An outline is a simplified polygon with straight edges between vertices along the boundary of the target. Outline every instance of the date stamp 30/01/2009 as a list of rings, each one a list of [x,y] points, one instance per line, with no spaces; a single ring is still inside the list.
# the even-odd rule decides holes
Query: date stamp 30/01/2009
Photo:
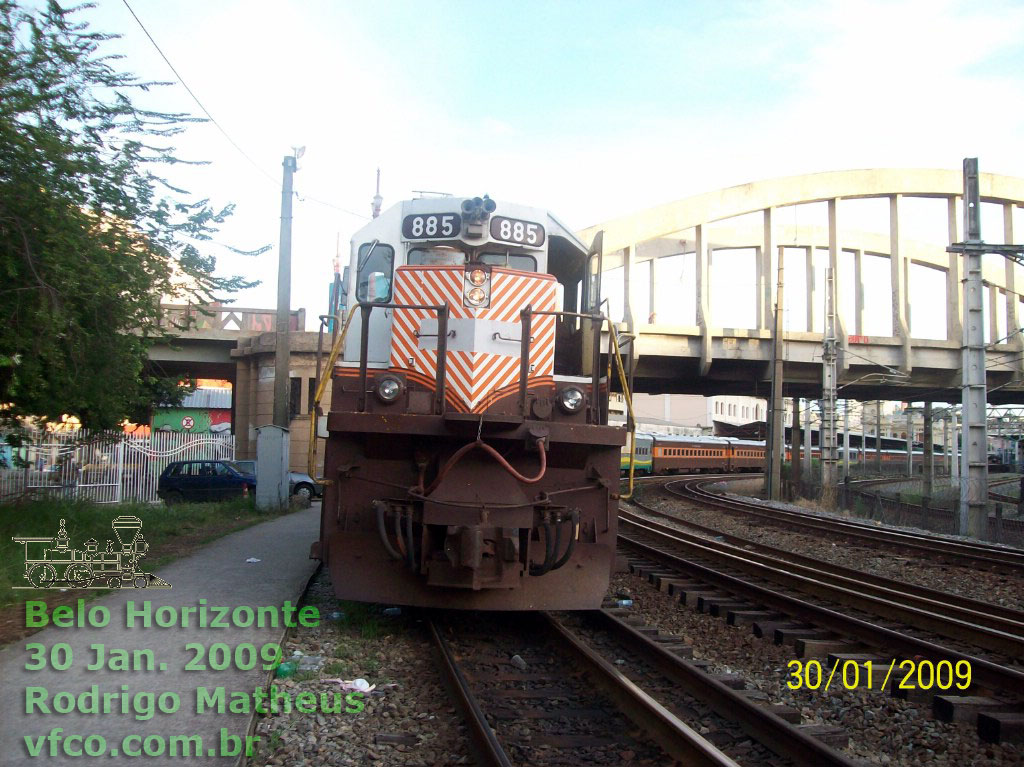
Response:
[[[788,672],[787,687],[793,690],[805,689],[828,691],[834,686],[847,690],[862,689],[882,691],[889,689],[890,679],[893,689],[914,690],[967,690],[971,684],[972,671],[970,662],[966,660],[953,661],[943,660],[936,662],[925,659],[906,660],[898,661],[894,659],[888,664],[874,662],[869,660],[842,660],[827,668],[818,660],[813,659],[806,661],[792,660],[787,663]]]

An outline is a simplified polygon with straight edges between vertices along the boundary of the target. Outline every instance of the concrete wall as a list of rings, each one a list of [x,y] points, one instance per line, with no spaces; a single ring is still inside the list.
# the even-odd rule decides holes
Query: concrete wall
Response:
[[[275,336],[270,332],[248,339],[243,339],[231,354],[236,360],[235,419],[236,451],[239,459],[256,459],[256,427],[271,423],[273,419],[273,405]],[[289,422],[291,470],[307,471],[307,449],[310,425],[310,388],[315,385],[317,332],[293,332],[290,339],[291,353],[289,377],[300,379],[300,401],[299,414]],[[328,383],[321,404],[324,413],[328,413],[332,386]],[[317,457],[317,473],[322,475],[324,441],[319,441]],[[330,339],[325,337],[325,347]]]

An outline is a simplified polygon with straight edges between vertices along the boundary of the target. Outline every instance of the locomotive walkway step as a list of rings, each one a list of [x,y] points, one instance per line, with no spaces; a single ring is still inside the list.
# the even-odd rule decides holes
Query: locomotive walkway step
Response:
[[[205,687],[211,694],[223,687],[230,703],[232,691],[246,693],[251,704],[255,688],[264,688],[268,677],[258,652],[264,643],[278,644],[284,635],[282,604],[297,603],[318,563],[308,558],[310,542],[317,539],[321,507],[316,503],[309,509],[283,516],[224,537],[156,571],[172,589],[118,589],[82,605],[83,624],[61,629],[52,625],[23,640],[0,647],[0,699],[6,703],[0,722],[0,759],[6,767],[46,764],[80,764],[83,758],[68,756],[88,743],[67,740],[76,736],[101,736],[106,747],[101,762],[108,765],[139,762],[123,752],[126,747],[141,753],[146,737],[154,749],[163,742],[163,757],[141,761],[201,765],[235,765],[242,753],[252,714],[197,712],[197,687]],[[190,759],[169,759],[172,736],[201,736],[202,752]],[[230,612],[241,607],[272,608],[278,627],[240,626],[249,610]],[[141,714],[150,706],[143,692],[170,702],[175,695],[181,706],[173,713]],[[34,656],[25,646],[32,643],[43,645],[41,670],[26,670]],[[233,649],[247,643],[256,648],[255,667],[244,671],[249,661]],[[114,670],[109,663],[125,649],[132,670]],[[50,715],[35,702],[32,713],[26,713],[27,689],[49,706]],[[223,657],[210,652],[211,646],[222,642],[229,649],[227,667],[219,671]],[[214,607],[228,608],[227,614],[216,613],[228,627],[212,627]],[[65,644],[70,665],[63,670],[63,652],[52,649]],[[148,654],[134,651],[151,651],[155,670],[144,670]],[[73,696],[75,703],[72,712],[63,714],[63,703]],[[199,627],[200,607],[207,607],[206,627]],[[90,697],[98,698],[99,713],[90,713]],[[158,615],[170,617],[167,628],[155,624]],[[108,663],[95,664],[100,646]],[[129,603],[138,616],[129,628]],[[151,625],[144,628],[141,615],[149,613]],[[207,670],[185,670],[200,661]],[[40,749],[37,757],[30,756],[29,744]],[[107,712],[103,713],[104,693],[109,693]],[[143,736],[126,744],[124,739],[132,735]],[[93,671],[87,665],[103,665]]]

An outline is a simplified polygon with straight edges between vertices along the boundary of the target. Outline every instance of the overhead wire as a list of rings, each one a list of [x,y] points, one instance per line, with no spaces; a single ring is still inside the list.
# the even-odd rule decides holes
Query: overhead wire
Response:
[[[277,189],[281,190],[281,183],[253,159],[232,137],[226,130],[214,117],[190,87],[158,44],[131,6],[127,0],[122,1],[142,31],[176,77],[179,83],[187,92],[210,121],[233,147],[237,151],[260,173],[272,183]],[[367,215],[357,213],[332,203],[295,191],[295,197],[301,201],[314,202],[358,218],[369,219]]]

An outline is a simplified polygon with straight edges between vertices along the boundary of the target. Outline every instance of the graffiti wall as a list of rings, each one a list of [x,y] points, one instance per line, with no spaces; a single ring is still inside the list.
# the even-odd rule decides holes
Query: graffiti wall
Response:
[[[193,433],[227,433],[231,431],[231,409],[199,408],[167,408],[158,410],[154,414],[152,420],[152,428],[153,432],[166,431]]]

